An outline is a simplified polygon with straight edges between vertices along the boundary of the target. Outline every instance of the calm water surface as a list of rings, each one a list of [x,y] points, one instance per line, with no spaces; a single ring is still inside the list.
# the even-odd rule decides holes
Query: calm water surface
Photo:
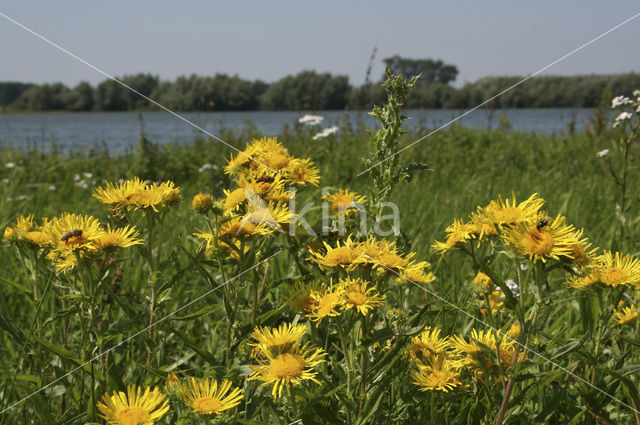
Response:
[[[47,150],[54,141],[61,150],[73,149],[80,150],[105,144],[113,153],[137,145],[142,126],[149,139],[156,143],[189,143],[197,136],[208,137],[189,124],[166,112],[123,113],[48,113],[0,114],[0,146],[31,147]],[[493,111],[479,110],[469,113],[456,123],[473,128],[498,128],[500,116],[506,117],[514,130],[547,134],[552,133],[568,132],[570,123],[574,123],[576,132],[585,128],[592,113],[591,108],[575,109],[510,109]],[[223,129],[240,132],[250,123],[260,132],[269,136],[275,136],[282,132],[284,125],[293,126],[298,118],[308,112],[278,111],[252,111],[248,112],[203,112],[181,113],[183,117],[219,137]],[[407,110],[404,114],[411,118],[407,123],[407,128],[419,128],[435,129],[462,114],[465,110]],[[325,127],[336,125],[341,126],[348,121],[353,127],[359,123],[372,128],[377,122],[365,112],[352,111],[347,115],[342,111],[321,111],[316,113],[325,117],[318,131]]]

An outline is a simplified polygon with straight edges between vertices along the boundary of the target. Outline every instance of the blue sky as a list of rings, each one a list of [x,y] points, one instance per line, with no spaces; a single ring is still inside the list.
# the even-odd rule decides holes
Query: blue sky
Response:
[[[113,75],[150,72],[166,79],[193,73],[208,75],[221,72],[269,82],[306,69],[348,75],[353,84],[362,84],[373,46],[379,47],[372,74],[377,78],[383,74],[382,59],[396,54],[414,58],[436,58],[457,65],[460,71],[457,85],[488,75],[526,75],[539,69],[639,12],[640,2],[628,0],[609,2],[587,0],[539,1],[392,1],[311,2],[215,1],[112,0],[108,2],[84,1],[44,1],[2,0],[0,11]],[[105,77],[52,47],[0,16],[0,81],[63,82],[71,86],[83,80],[96,83]],[[640,57],[637,53],[637,42],[640,38],[640,22],[638,18],[548,70],[544,74],[578,74],[640,71]]]

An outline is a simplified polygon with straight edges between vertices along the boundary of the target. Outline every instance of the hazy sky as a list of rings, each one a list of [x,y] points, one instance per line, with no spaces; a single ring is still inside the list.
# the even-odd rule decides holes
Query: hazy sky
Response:
[[[597,1],[589,0],[523,1],[345,1],[286,2],[272,1],[167,1],[163,0],[51,1],[1,0],[0,11],[114,76],[148,71],[165,79],[191,73],[210,75],[221,72],[269,82],[307,69],[348,75],[353,84],[362,84],[373,47],[379,47],[372,74],[377,79],[383,72],[382,59],[396,54],[414,58],[436,58],[457,65],[460,71],[457,85],[488,75],[526,75],[539,69],[639,12],[640,4],[637,0]],[[93,83],[104,80],[104,76],[47,44],[0,16],[0,81],[14,80],[40,83],[58,81],[73,85],[83,80]],[[619,29],[549,69],[544,74],[577,74],[640,71],[640,57],[637,44],[640,39],[640,21],[639,17]]]

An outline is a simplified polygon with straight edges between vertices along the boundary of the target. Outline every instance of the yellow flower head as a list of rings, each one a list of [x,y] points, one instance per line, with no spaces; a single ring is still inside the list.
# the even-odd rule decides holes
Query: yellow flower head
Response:
[[[284,172],[285,178],[290,182],[295,184],[304,185],[308,183],[312,185],[317,186],[319,182],[319,172],[310,159],[292,159],[288,164]]]
[[[466,223],[461,219],[454,219],[454,223],[445,229],[446,237],[445,242],[440,242],[436,241],[432,246],[437,253],[444,254],[449,250],[463,244],[468,240],[475,238],[478,228],[477,226],[471,223]]]
[[[483,315],[488,313],[487,304],[492,314],[496,312],[501,311],[503,305],[504,297],[504,293],[500,290],[495,290],[490,293],[488,297],[488,301],[485,301],[485,295],[481,294],[479,297],[481,302],[481,306],[480,311]]]
[[[335,213],[344,214],[347,216],[352,215],[358,211],[358,210],[355,204],[361,204],[366,201],[366,197],[350,191],[342,189],[338,189],[340,190],[336,193],[322,197],[322,199],[328,201],[330,204],[330,210]]]
[[[313,321],[320,322],[323,318],[336,316],[340,315],[340,309],[344,306],[345,300],[345,292],[343,287],[339,285],[334,285],[332,284],[328,287],[320,290],[311,294],[315,301],[307,317]]]
[[[273,233],[274,229],[262,224],[256,224],[238,217],[233,217],[221,225],[218,234],[218,238],[226,241],[228,239],[269,235]]]
[[[587,274],[583,276],[574,276],[569,279],[568,284],[571,287],[584,288],[600,286],[615,288],[622,285],[635,286],[637,289],[640,285],[640,260],[629,254],[625,254],[618,252],[605,251],[602,255],[595,257],[590,266],[586,268]]]
[[[321,284],[317,282],[310,282],[306,283],[299,283],[291,286],[284,297],[284,298],[291,307],[297,311],[309,313],[317,303],[316,299],[314,298],[313,294],[321,290],[322,288]]]
[[[245,222],[249,222],[273,228],[275,230],[281,230],[281,228],[288,228],[291,221],[295,218],[295,214],[291,212],[286,204],[278,204],[270,202],[266,205],[249,205],[248,210],[243,219]]]
[[[447,392],[462,387],[462,383],[460,377],[460,369],[457,364],[442,357],[432,358],[426,365],[420,365],[417,371],[412,371],[411,375],[414,380],[414,384],[420,387],[420,391],[438,391]]]
[[[477,225],[480,224],[492,224],[501,229],[506,226],[513,226],[523,224],[533,224],[536,220],[539,211],[545,202],[534,193],[525,201],[518,203],[517,202],[514,194],[511,199],[504,200],[500,195],[498,200],[493,200],[484,208],[478,208],[477,213],[472,214],[472,222]]]
[[[179,397],[180,392],[182,384],[180,380],[172,370],[167,376],[165,383],[164,390],[169,396],[174,397]]]
[[[7,226],[4,231],[4,239],[12,241],[24,240],[27,233],[34,231],[36,226],[33,221],[33,214],[28,216],[21,216],[16,219],[16,223],[13,227]]]
[[[466,364],[476,368],[479,371],[486,369],[498,369],[496,353],[499,353],[500,360],[503,370],[510,368],[513,363],[513,359],[516,349],[516,345],[512,339],[508,338],[503,338],[497,346],[495,333],[491,331],[476,331],[474,328],[471,332],[471,337],[469,341],[460,336],[454,336],[451,340],[451,345],[457,355],[462,356],[462,361]],[[525,358],[525,354],[520,350],[517,361]]]
[[[138,177],[115,185],[107,183],[104,188],[97,188],[94,193],[94,197],[102,203],[109,204],[114,211],[121,210],[144,210],[158,212],[165,208],[177,205],[180,199],[179,189],[170,181],[164,182],[159,185],[155,183],[143,182]]]
[[[225,189],[223,191],[225,195],[225,198],[223,203],[224,207],[224,211],[228,214],[238,209],[242,205],[244,204],[247,199],[247,192],[243,186],[232,191],[229,191]]]
[[[448,336],[443,338],[440,335],[441,331],[438,327],[433,328],[427,327],[422,334],[411,339],[407,352],[410,359],[417,363],[423,364],[434,357],[448,357],[450,348]]]
[[[346,278],[339,281],[339,285],[344,292],[344,302],[342,305],[342,309],[346,309],[355,308],[360,314],[365,315],[372,309],[383,305],[385,297],[380,296],[374,285],[372,288],[368,282],[357,279]]]
[[[356,245],[356,251],[361,255],[357,260],[357,265],[369,266],[378,271],[396,276],[396,282],[400,283],[404,283],[408,280],[417,283],[428,283],[433,281],[436,277],[430,272],[426,274],[425,269],[431,265],[427,261],[416,262],[413,258],[416,254],[412,252],[405,254],[399,253],[394,242],[390,242],[385,240],[376,240],[372,238]]]
[[[614,325],[622,325],[629,324],[633,322],[637,319],[638,315],[638,310],[637,312],[636,306],[632,306],[628,307],[624,307],[621,311],[616,311],[613,315],[612,319],[615,321]]]
[[[479,271],[473,281],[474,287],[479,291],[485,293],[490,291],[495,286],[493,282],[490,277],[481,271]]]
[[[513,246],[522,254],[530,257],[533,262],[539,261],[545,262],[551,259],[559,260],[562,257],[571,258],[572,252],[580,241],[582,231],[577,231],[573,226],[565,224],[565,218],[560,215],[552,220],[544,215],[538,215],[535,221],[511,227],[505,231],[504,236],[505,242]]]
[[[310,250],[311,255],[310,260],[327,267],[332,268],[340,268],[350,270],[357,266],[360,254],[356,248],[355,242],[351,240],[351,236],[349,236],[342,246],[338,240],[335,248],[324,242],[323,243],[326,252],[324,254],[320,251]]]
[[[180,396],[183,402],[195,412],[200,414],[207,415],[219,414],[225,410],[231,409],[239,404],[243,397],[241,388],[231,388],[231,382],[227,380],[223,380],[220,384],[214,379],[200,379],[192,378],[180,386]]]
[[[254,341],[249,343],[250,346],[277,352],[290,351],[298,344],[300,339],[306,332],[306,326],[303,324],[292,325],[288,323],[284,323],[277,328],[258,327],[252,332],[251,337]]]
[[[105,233],[96,239],[96,249],[124,248],[135,245],[142,244],[142,240],[138,238],[138,233],[135,227],[129,226],[124,227],[112,230],[109,224]]]
[[[203,214],[210,210],[213,206],[213,201],[210,196],[203,193],[198,193],[193,197],[192,202],[192,208],[197,212]]]
[[[114,391],[112,395],[104,394],[102,398],[102,403],[98,403],[97,406],[101,413],[101,417],[105,419],[110,425],[151,425],[160,420],[169,410],[168,398],[156,388],[151,391],[148,387],[141,395],[141,388],[134,386],[127,386],[127,393]]]
[[[96,188],[93,196],[101,203],[110,205],[113,210],[134,209],[134,207],[131,203],[130,199],[138,193],[147,190],[147,183],[136,177],[132,179],[116,184],[114,184],[107,182],[104,188],[102,187]]]
[[[74,214],[64,213],[59,217],[55,217],[50,220],[45,220],[41,229],[48,239],[48,243],[53,251],[65,256],[75,251],[95,251],[99,246],[99,240],[105,235],[105,231],[101,229],[99,221],[95,218],[91,216],[85,216]]]
[[[263,385],[273,384],[272,394],[275,399],[281,396],[285,386],[294,385],[298,385],[305,380],[310,380],[318,384],[321,384],[316,378],[317,373],[312,369],[316,366],[324,362],[323,358],[326,354],[322,349],[305,344],[304,346],[296,348],[290,352],[285,352],[273,355],[267,350],[263,350],[262,353],[266,360],[257,359],[259,366],[249,366],[254,372],[249,376],[248,380],[259,380],[265,383]]]

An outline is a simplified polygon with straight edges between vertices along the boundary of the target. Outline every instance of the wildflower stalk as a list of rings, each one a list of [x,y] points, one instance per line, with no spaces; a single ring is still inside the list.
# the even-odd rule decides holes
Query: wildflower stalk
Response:
[[[397,153],[400,149],[399,138],[405,132],[401,127],[403,121],[407,120],[406,116],[402,115],[400,109],[403,105],[410,90],[415,84],[419,75],[407,81],[402,74],[394,75],[388,68],[385,70],[387,78],[382,84],[387,92],[387,103],[381,107],[375,105],[370,114],[378,120],[380,127],[377,131],[371,131],[370,136],[375,149],[365,163],[366,167],[370,167],[369,174],[373,183],[370,199],[371,216],[375,223],[380,219],[385,202],[390,196],[393,190],[402,182],[408,182],[412,177],[414,169],[425,168],[423,164],[414,163],[404,166],[400,165]]]
[[[621,179],[618,183],[620,186],[620,199],[619,201],[621,218],[619,227],[620,235],[619,243],[623,244],[624,240],[626,223],[625,224],[624,216],[626,208],[628,172],[629,164],[629,156],[632,144],[636,136],[640,122],[639,120],[633,127],[629,136],[629,137],[620,141],[621,148],[623,152],[623,166]]]

